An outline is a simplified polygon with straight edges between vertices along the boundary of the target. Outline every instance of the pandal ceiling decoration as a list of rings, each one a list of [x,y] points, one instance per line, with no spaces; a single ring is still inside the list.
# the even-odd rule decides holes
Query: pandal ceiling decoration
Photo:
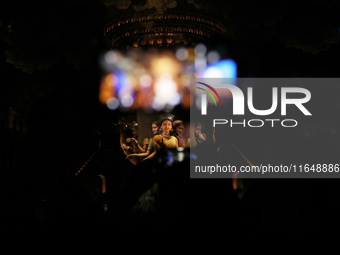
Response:
[[[176,1],[171,1],[172,10],[169,12],[169,1],[158,1],[152,4],[152,1],[147,1],[148,6],[143,8],[143,11],[134,11],[133,14],[117,19],[108,23],[104,29],[104,38],[110,49],[127,49],[135,47],[170,47],[178,45],[185,46],[193,46],[199,43],[205,43],[207,44],[217,38],[223,38],[226,33],[226,28],[222,23],[215,19],[200,14],[183,12],[178,10]]]

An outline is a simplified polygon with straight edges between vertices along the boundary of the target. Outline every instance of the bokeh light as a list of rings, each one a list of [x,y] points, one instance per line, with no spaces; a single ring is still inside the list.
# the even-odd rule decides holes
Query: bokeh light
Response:
[[[157,111],[170,110],[180,104],[185,108],[189,108],[191,104],[190,89],[197,77],[204,78],[220,77],[233,78],[237,77],[236,63],[230,59],[223,59],[217,50],[208,50],[204,44],[199,44],[192,48],[179,48],[174,51],[133,49],[126,53],[111,50],[104,54],[100,61],[103,72],[103,76],[101,80],[99,95],[100,102],[107,105],[110,110],[116,110],[120,109],[129,110],[144,109],[148,111],[153,110]]]

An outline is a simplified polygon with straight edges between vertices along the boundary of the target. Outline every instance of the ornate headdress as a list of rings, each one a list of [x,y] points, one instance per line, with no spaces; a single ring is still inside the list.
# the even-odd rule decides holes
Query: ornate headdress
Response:
[[[173,122],[173,121],[175,117],[176,116],[171,113],[163,113],[165,114],[161,114],[159,118],[160,122],[159,120],[160,125],[166,120],[168,120],[172,122]]]

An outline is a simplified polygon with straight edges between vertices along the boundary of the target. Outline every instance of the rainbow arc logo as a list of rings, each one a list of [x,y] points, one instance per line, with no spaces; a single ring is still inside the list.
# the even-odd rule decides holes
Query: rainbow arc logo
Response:
[[[212,87],[212,86],[202,82],[196,82],[199,84],[205,87],[198,87],[197,85],[197,88],[205,92],[206,94],[202,94],[201,97],[201,113],[202,115],[206,115],[207,113],[207,95],[211,98],[215,105],[216,107],[217,105],[217,101],[218,99],[218,103],[222,106],[222,101],[220,96],[216,90],[216,89]]]

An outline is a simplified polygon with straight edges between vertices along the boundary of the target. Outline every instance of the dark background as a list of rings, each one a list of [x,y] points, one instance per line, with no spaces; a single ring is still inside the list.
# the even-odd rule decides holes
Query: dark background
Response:
[[[117,8],[113,5],[105,6],[100,0],[71,1],[1,1],[0,14],[0,64],[1,72],[0,81],[1,139],[1,211],[4,224],[23,226],[56,226],[62,223],[71,229],[86,225],[101,226],[107,224],[115,226],[125,220],[130,204],[124,200],[126,194],[132,201],[136,197],[128,191],[133,182],[125,171],[132,171],[124,160],[119,144],[115,122],[126,113],[110,111],[98,101],[99,84],[102,74],[98,58],[109,49],[103,39],[103,28],[109,21],[132,11],[131,5],[143,5],[145,1],[133,1],[128,9]],[[202,8],[194,11],[222,19],[227,29],[227,35],[218,42],[228,46],[226,56],[235,59],[238,64],[238,77],[337,77],[340,66],[339,49],[339,3],[335,1],[260,1],[193,1]],[[228,226],[228,220],[236,219],[231,226],[241,232],[247,230],[253,233],[291,233],[295,236],[304,235],[314,229],[337,223],[337,217],[333,216],[338,210],[336,205],[339,200],[339,183],[337,179],[309,180],[281,179],[277,180],[249,180],[249,186],[243,198],[239,199],[231,188],[230,180],[187,180],[180,201],[179,215],[196,223],[187,230],[206,228],[211,229],[217,225]],[[98,189],[98,173],[105,173],[109,181],[108,194],[102,195]],[[74,174],[90,159],[92,155],[96,155],[82,175],[74,179]],[[13,112],[23,123],[16,123],[17,129],[13,128],[13,123],[6,122]],[[192,6],[181,3],[178,8],[193,10]],[[102,145],[100,154],[96,154],[99,139]],[[109,207],[109,213],[105,214],[102,210],[105,205]],[[165,220],[167,228],[172,226]]]

